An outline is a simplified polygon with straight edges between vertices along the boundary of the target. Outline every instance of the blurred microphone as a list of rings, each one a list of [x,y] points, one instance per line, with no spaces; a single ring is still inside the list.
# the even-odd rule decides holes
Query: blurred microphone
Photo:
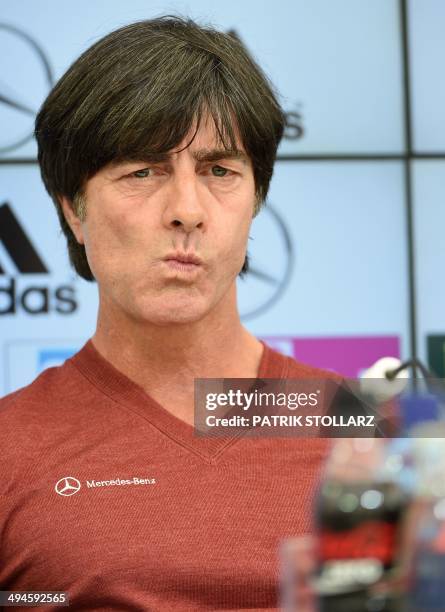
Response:
[[[408,368],[410,367],[410,362],[403,363],[398,359],[394,357],[383,357],[374,364],[362,374],[360,382],[360,389],[362,393],[371,398],[377,403],[383,403],[399,394],[406,388],[409,378]]]

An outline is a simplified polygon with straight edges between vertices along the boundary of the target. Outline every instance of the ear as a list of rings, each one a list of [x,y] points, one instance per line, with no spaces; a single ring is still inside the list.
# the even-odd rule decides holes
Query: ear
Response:
[[[82,227],[82,223],[79,218],[75,213],[73,209],[72,201],[65,196],[59,196],[59,200],[65,219],[70,227],[76,239],[79,244],[84,244],[84,236]]]

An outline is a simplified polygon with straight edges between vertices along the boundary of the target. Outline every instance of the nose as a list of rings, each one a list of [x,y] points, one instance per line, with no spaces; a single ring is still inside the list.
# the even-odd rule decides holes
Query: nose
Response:
[[[174,177],[171,181],[170,188],[167,194],[166,205],[164,211],[164,224],[170,228],[180,228],[186,233],[190,233],[197,229],[203,229],[206,223],[207,215],[205,204],[205,195],[203,186],[199,184],[198,177],[194,174],[183,175]]]

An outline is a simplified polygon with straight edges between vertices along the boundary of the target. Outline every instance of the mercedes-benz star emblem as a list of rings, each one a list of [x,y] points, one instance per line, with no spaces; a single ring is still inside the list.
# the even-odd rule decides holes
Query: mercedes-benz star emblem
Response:
[[[294,263],[294,252],[290,234],[285,222],[276,209],[268,202],[253,221],[248,245],[249,265],[249,270],[245,277],[238,279],[238,297],[240,308],[241,319],[245,320],[253,318],[263,313],[273,306],[282,295],[288,284],[292,274]]]
[[[55,491],[60,495],[65,496],[69,496],[73,495],[79,491],[81,487],[81,484],[79,480],[73,477],[64,477],[57,482],[55,486]]]
[[[0,135],[0,154],[15,150],[32,139],[35,114],[51,88],[54,80],[49,62],[39,43],[25,32],[11,24],[0,23],[0,48],[3,61],[0,68],[0,123],[2,127]]]

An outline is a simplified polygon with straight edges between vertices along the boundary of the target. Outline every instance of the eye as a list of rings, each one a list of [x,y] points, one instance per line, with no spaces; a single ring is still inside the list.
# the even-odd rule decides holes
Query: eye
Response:
[[[138,170],[130,174],[132,175],[129,176],[132,176],[136,178],[147,178],[152,170],[151,168],[143,168],[145,169]]]
[[[213,166],[212,167],[212,174],[217,177],[225,177],[229,171],[229,170],[221,166],[217,165]]]

